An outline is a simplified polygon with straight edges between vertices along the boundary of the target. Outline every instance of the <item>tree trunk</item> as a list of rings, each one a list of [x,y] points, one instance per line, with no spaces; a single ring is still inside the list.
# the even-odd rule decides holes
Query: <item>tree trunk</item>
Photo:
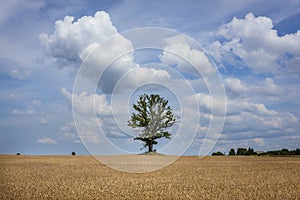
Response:
[[[148,153],[153,152],[153,145],[154,144],[150,143],[148,145],[148,152],[150,152]]]

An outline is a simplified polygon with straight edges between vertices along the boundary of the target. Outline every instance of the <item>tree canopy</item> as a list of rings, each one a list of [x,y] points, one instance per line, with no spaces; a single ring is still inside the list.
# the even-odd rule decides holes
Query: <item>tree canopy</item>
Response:
[[[149,95],[148,94],[144,94],[140,96],[139,95],[139,99],[136,104],[133,104],[133,109],[136,111],[132,113],[131,118],[128,122],[128,126],[139,129],[141,133],[133,140],[140,140],[144,142],[144,147],[148,147],[148,152],[153,152],[153,145],[157,144],[157,139],[164,137],[170,139],[171,134],[166,129],[174,124],[176,120],[171,108],[168,104],[169,101],[157,94],[153,94]]]
[[[236,155],[234,148],[231,148],[229,152],[229,155],[234,156]]]

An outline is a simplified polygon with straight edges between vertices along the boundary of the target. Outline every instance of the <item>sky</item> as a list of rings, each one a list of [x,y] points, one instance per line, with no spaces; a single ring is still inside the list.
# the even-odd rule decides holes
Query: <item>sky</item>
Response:
[[[300,0],[273,1],[261,0],[241,1],[237,0],[193,1],[166,1],[126,0],[122,1],[96,0],[61,1],[33,0],[12,0],[0,2],[0,154],[71,154],[72,150],[79,154],[122,154],[142,152],[140,142],[132,139],[139,133],[126,125],[133,111],[132,105],[142,93],[156,93],[168,99],[178,120],[170,130],[173,139],[161,139],[156,147],[160,153],[183,155],[206,155],[215,151],[228,152],[231,148],[250,147],[260,151],[275,150],[285,148],[292,150],[300,147]]]

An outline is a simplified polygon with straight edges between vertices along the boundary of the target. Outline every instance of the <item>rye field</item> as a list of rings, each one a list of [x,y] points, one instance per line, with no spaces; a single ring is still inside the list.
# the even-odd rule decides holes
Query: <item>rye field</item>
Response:
[[[116,170],[110,168],[101,163],[92,156],[32,156],[0,155],[0,199],[269,199],[300,199],[300,157],[223,157],[181,157],[177,161],[166,167],[157,171],[145,173],[129,173]],[[136,166],[131,160],[127,163],[123,161],[122,165]],[[159,159],[163,159],[161,155]]]

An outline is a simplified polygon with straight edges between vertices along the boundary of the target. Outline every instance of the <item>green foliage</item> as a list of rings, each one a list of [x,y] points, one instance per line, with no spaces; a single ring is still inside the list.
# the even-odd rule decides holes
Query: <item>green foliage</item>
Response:
[[[235,156],[236,155],[235,152],[234,148],[231,148],[229,152],[229,156]]]
[[[247,155],[247,149],[245,148],[238,148],[237,151],[236,155]]]
[[[226,155],[221,152],[220,151],[212,153],[212,156],[222,156]]]
[[[280,155],[290,155],[290,153],[288,149],[283,149],[280,151]]]
[[[284,149],[271,151],[266,152],[264,155],[277,156],[285,156],[296,155],[300,155],[300,149],[298,148],[295,150],[293,150],[289,151],[288,149]]]
[[[257,155],[257,154],[255,151],[254,153],[254,149],[249,147],[247,151],[246,155]]]
[[[139,97],[139,101],[135,104],[133,104],[133,107],[136,112],[132,113],[131,118],[128,122],[128,126],[135,128],[140,129],[141,134],[134,138],[134,140],[140,140],[144,142],[144,147],[148,147],[148,152],[153,152],[153,145],[157,144],[157,139],[164,137],[170,139],[171,134],[166,129],[172,126],[175,122],[175,118],[173,114],[172,115],[172,110],[170,106],[168,106],[168,101],[159,95],[155,94],[148,95],[144,94]]]
[[[242,156],[257,155],[255,151],[254,153],[254,149],[249,147],[248,149],[244,148],[238,148],[237,151],[236,155]]]
[[[284,148],[280,150],[276,150],[264,152],[255,152],[254,149],[249,147],[248,149],[244,148],[238,148],[236,154],[236,155],[245,156],[251,155],[272,156],[285,156],[296,155],[300,155],[300,149],[298,148],[295,150],[293,150],[289,151],[288,149]],[[230,157],[232,154],[233,156],[235,152],[233,148],[231,149],[230,149],[229,153]]]

